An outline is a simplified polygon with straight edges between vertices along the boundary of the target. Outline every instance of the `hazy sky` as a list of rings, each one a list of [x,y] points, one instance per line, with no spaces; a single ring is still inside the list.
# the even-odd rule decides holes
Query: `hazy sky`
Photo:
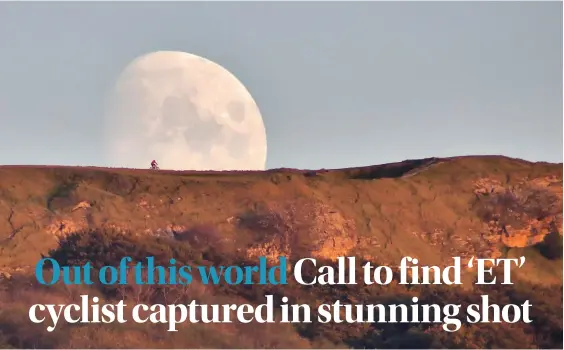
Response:
[[[376,164],[415,158],[477,154],[500,154],[532,160],[562,162],[562,2],[454,2],[266,3],[191,3],[0,3],[0,164],[51,164],[103,166],[103,110],[105,96],[122,69],[137,56],[156,50],[181,50],[203,56],[225,67],[242,81],[254,97],[262,113],[268,137],[267,167],[328,168]]]

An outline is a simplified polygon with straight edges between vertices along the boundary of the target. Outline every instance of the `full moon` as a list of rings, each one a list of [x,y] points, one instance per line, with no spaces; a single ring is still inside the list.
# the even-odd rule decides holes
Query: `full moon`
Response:
[[[267,148],[265,127],[258,107],[248,90],[234,75],[219,65],[205,58],[183,52],[159,51],[138,57],[125,67],[111,91],[106,108],[106,154],[108,162],[115,167],[148,168],[154,158],[162,169],[181,170],[265,170]]]

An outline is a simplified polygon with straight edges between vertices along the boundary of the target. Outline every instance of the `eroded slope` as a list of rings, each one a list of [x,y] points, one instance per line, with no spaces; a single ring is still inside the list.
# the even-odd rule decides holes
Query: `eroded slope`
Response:
[[[0,264],[5,269],[24,268],[35,264],[40,255],[57,244],[57,238],[72,232],[95,228],[111,228],[139,235],[166,235],[195,244],[217,244],[227,251],[240,253],[250,257],[258,255],[302,257],[308,255],[329,259],[348,254],[354,254],[383,263],[394,264],[404,255],[416,256],[425,263],[446,264],[455,255],[468,258],[472,256],[493,257],[505,254],[512,248],[522,248],[538,244],[551,232],[562,233],[562,164],[533,163],[502,157],[461,157],[457,158],[417,160],[371,167],[336,170],[305,171],[286,169],[262,172],[209,173],[67,167],[0,167]]]

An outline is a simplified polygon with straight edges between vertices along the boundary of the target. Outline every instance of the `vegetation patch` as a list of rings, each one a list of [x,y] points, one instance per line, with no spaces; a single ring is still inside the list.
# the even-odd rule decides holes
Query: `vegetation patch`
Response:
[[[463,327],[456,333],[443,332],[441,324],[425,323],[418,324],[382,323],[319,323],[314,316],[312,323],[286,324],[205,324],[184,325],[179,332],[169,333],[164,327],[140,325],[132,323],[65,327],[53,333],[46,332],[44,328],[30,324],[26,317],[32,298],[68,301],[78,296],[80,292],[73,292],[71,287],[57,285],[50,287],[39,286],[27,276],[13,279],[2,292],[1,335],[2,347],[55,347],[68,348],[83,343],[84,334],[95,331],[96,337],[89,339],[89,346],[97,348],[103,346],[130,348],[141,347],[205,347],[228,346],[218,342],[217,333],[227,334],[230,348],[258,347],[297,348],[325,347],[360,348],[558,348],[562,342],[562,291],[560,287],[543,288],[518,281],[513,285],[498,285],[478,287],[472,290],[465,290],[451,286],[408,286],[393,284],[383,287],[357,285],[335,286],[303,286],[291,281],[288,285],[254,285],[250,288],[243,286],[205,286],[196,278],[190,286],[120,286],[112,288],[95,284],[82,292],[100,296],[109,301],[126,300],[126,304],[145,303],[188,303],[195,299],[200,303],[248,303],[256,305],[264,302],[264,295],[272,293],[278,300],[285,295],[291,303],[307,304],[314,310],[320,303],[332,303],[339,299],[343,303],[365,304],[376,303],[388,304],[409,303],[411,296],[419,296],[420,303],[447,304],[462,304],[463,308],[470,303],[479,303],[481,294],[489,295],[491,303],[503,304],[531,301],[533,323],[503,324],[504,336],[500,337],[499,324],[468,324],[462,314]],[[92,231],[74,234],[62,240],[57,248],[48,254],[62,264],[80,264],[91,262],[97,269],[106,264],[117,265],[123,256],[130,256],[140,261],[154,255],[158,263],[167,266],[171,257],[183,264],[200,265],[248,264],[244,256],[231,256],[215,252],[212,246],[195,248],[187,241],[180,243],[176,240],[156,237],[140,239],[134,235],[105,231]],[[313,268],[304,271],[304,278],[312,278],[316,273]],[[119,338],[132,340],[119,342]]]

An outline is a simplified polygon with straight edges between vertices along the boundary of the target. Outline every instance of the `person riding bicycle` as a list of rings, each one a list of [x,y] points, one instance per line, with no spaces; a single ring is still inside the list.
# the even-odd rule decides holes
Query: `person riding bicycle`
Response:
[[[151,164],[151,168],[156,169],[158,168],[158,165],[156,161],[154,160],[152,160]]]

